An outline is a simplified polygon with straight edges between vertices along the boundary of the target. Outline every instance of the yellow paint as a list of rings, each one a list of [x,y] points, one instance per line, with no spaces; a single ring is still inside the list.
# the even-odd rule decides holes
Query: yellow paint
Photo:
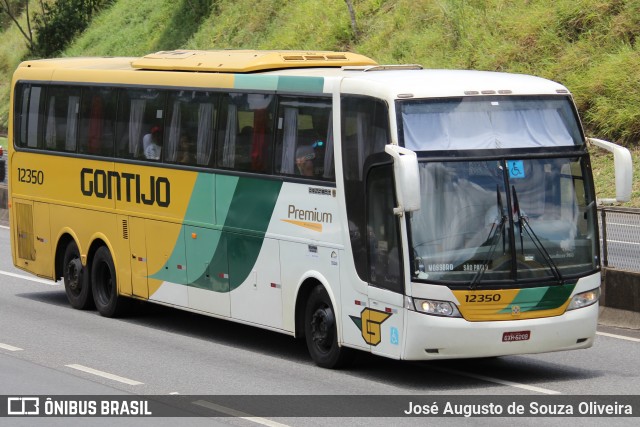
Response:
[[[381,341],[381,324],[391,316],[392,314],[366,308],[361,312],[362,328],[362,335],[365,341],[366,342],[371,345],[378,345]]]
[[[322,232],[323,228],[322,224],[320,223],[302,221],[294,220],[283,219],[281,221],[293,224],[294,225],[306,228],[316,232]]]
[[[566,310],[569,300],[561,306],[555,309],[526,311],[526,307],[517,305],[515,310],[512,306],[509,312],[501,313],[502,310],[508,309],[520,291],[519,289],[506,289],[501,290],[457,290],[453,292],[459,302],[458,307],[460,312],[465,319],[469,321],[490,321],[513,320],[530,319],[557,316],[563,314]],[[499,297],[498,301],[494,300]]]

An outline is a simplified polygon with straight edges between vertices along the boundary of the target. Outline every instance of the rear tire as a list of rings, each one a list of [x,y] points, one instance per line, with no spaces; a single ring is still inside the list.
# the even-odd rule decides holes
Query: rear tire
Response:
[[[107,247],[103,246],[96,251],[93,259],[91,271],[91,278],[92,288],[95,305],[99,313],[105,317],[117,317],[124,314],[128,302],[125,298],[118,295],[116,272],[110,252]]]
[[[353,350],[338,345],[337,338],[337,326],[335,314],[330,298],[323,286],[316,286],[311,292],[307,301],[304,322],[306,343],[311,357],[318,366],[331,369],[336,369],[344,367],[351,363],[354,355]]]
[[[84,310],[93,308],[94,305],[88,271],[82,264],[79,251],[76,242],[72,241],[66,247],[63,258],[63,279],[67,298],[71,306],[76,309]]]

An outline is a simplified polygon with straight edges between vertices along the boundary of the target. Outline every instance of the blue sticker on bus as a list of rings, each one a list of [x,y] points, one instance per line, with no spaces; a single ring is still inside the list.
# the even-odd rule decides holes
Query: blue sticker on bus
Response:
[[[395,327],[391,327],[390,330],[390,338],[391,344],[396,345],[400,344],[399,343],[399,333],[397,328]]]
[[[521,160],[508,160],[507,165],[509,172],[509,177],[516,179],[525,178],[524,162]]]

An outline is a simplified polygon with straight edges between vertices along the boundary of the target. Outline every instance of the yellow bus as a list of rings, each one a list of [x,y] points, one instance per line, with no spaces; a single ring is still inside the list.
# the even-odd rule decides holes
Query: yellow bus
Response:
[[[305,338],[312,358],[321,367],[345,366],[356,349],[388,357],[409,360],[480,357],[587,348],[593,344],[597,320],[600,270],[595,198],[587,145],[569,90],[557,83],[529,76],[473,71],[425,70],[416,65],[380,65],[367,57],[339,51],[163,51],[138,58],[75,58],[25,61],[15,72],[12,83],[9,137],[11,246],[14,265],[45,279],[62,280],[71,307],[96,310],[109,318],[127,313],[132,299],[145,300]],[[631,167],[629,152],[605,141],[592,141],[615,152],[620,200],[630,197]]]

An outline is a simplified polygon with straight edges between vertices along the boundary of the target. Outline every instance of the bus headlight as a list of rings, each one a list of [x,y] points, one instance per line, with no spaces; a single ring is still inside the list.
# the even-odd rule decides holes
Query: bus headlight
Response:
[[[572,299],[567,309],[567,311],[581,308],[586,307],[595,303],[598,301],[600,294],[600,287],[592,290],[575,295]]]
[[[436,316],[449,317],[462,317],[459,311],[454,303],[447,301],[431,300],[406,297],[406,308],[423,313]]]

